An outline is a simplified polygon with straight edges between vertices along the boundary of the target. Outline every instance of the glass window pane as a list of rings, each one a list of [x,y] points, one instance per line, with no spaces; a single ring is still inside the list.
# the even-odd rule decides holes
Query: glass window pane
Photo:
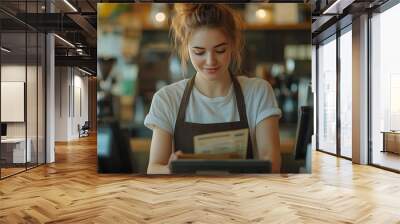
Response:
[[[28,40],[27,41],[28,46],[27,76],[26,86],[27,92],[26,97],[27,97],[26,101],[27,105],[26,109],[27,111],[27,139],[31,151],[30,158],[28,164],[27,163],[28,168],[33,167],[37,165],[37,135],[38,129],[37,120],[38,122],[37,115],[38,115],[37,106],[38,101],[37,100],[38,96],[37,95],[37,84],[38,76],[37,78],[38,69],[37,65],[38,61],[38,52],[37,45],[38,37],[36,32],[28,32],[27,35]]]
[[[2,134],[1,147],[1,170],[2,178],[26,170],[25,165],[26,161],[30,161],[30,143],[26,144],[26,131],[25,108],[26,74],[26,32],[20,32],[12,33],[1,33],[1,47],[8,50],[1,50],[1,107],[1,123],[6,131]]]
[[[44,146],[45,134],[45,77],[44,73],[45,57],[45,35],[37,32],[34,28],[27,26],[15,19],[1,12],[0,17],[2,21],[0,30],[1,38],[1,72],[2,102],[0,109],[2,113],[12,115],[18,118],[13,120],[4,116],[1,118],[2,126],[2,141],[0,149],[0,164],[1,178],[5,177],[35,166],[45,161],[45,150]],[[35,13],[44,13],[45,0],[40,1],[0,1],[0,7],[24,19],[26,14],[28,19],[38,19]],[[15,107],[19,105],[19,109],[12,109],[11,106]],[[7,100],[10,102],[5,106]],[[6,100],[2,100],[4,96]]]
[[[38,57],[39,62],[38,67],[38,80],[37,78],[38,84],[38,164],[42,164],[45,163],[45,59],[46,55],[45,50],[45,35],[41,33],[39,34]]]
[[[372,163],[398,170],[400,170],[400,107],[399,103],[400,89],[400,64],[398,61],[398,52],[400,52],[400,44],[398,41],[400,38],[400,30],[393,27],[398,27],[398,21],[400,21],[400,4],[399,4],[380,14],[374,15],[371,20],[372,30],[372,76],[371,85],[372,89],[371,106],[371,116],[372,123],[371,127],[372,139]]]
[[[341,35],[340,40],[340,70],[341,68],[340,77],[340,119],[341,135],[340,140],[341,144],[340,148],[342,157],[343,156],[351,158],[352,156],[352,32],[350,31]]]
[[[336,41],[335,39],[323,45],[320,45],[318,49],[318,120],[318,149],[325,151],[332,153],[336,153]]]

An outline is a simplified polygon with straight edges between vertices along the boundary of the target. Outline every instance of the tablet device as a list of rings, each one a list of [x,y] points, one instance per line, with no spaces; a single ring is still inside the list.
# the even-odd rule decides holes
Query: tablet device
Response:
[[[206,174],[210,173],[211,174],[220,172],[221,173],[271,173],[271,162],[267,160],[246,160],[242,159],[222,160],[213,160],[191,159],[179,159],[171,161],[170,165],[170,169],[172,174]]]

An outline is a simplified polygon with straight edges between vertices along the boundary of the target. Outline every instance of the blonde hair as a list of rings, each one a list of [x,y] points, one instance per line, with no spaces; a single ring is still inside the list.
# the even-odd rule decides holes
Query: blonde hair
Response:
[[[181,60],[181,65],[184,75],[187,71],[187,61],[189,60],[188,43],[191,36],[196,29],[201,27],[216,28],[220,29],[228,38],[232,47],[231,54],[231,63],[229,67],[234,74],[239,74],[241,71],[242,58],[241,53],[243,49],[244,43],[242,32],[242,22],[239,14],[229,7],[222,4],[175,4],[175,14],[172,19],[171,30],[170,30],[173,36],[174,46]]]

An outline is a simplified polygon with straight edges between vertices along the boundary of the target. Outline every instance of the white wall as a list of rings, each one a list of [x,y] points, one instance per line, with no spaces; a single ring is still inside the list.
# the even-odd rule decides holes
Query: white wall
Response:
[[[85,75],[75,68],[67,67],[56,67],[56,95],[55,103],[56,111],[55,109],[56,123],[56,135],[55,137],[56,141],[67,141],[79,138],[78,128],[78,124],[83,125],[88,119],[88,78],[82,75]]]
[[[28,74],[32,73],[34,69],[36,69],[35,67],[31,66],[25,67],[25,65],[20,65],[16,64],[12,65],[8,65],[2,65],[1,68],[1,81],[11,81],[26,82],[25,78],[26,72],[26,68],[28,72]],[[25,137],[25,122],[7,122],[7,136],[10,137]],[[28,92],[26,97],[36,97],[36,90],[32,93]],[[7,108],[1,108],[1,110],[7,110]],[[28,119],[29,121],[32,119],[30,118],[28,113]],[[30,101],[32,101],[27,99],[29,103]],[[36,74],[36,70],[34,71]]]
[[[21,81],[25,82],[25,65],[2,65],[1,68],[1,81]],[[33,68],[28,66],[28,69],[32,69]]]
[[[1,81],[1,108],[3,108],[1,111],[1,122],[25,122],[24,114],[25,90],[25,82],[7,82]],[[36,108],[36,105],[33,106]]]
[[[1,68],[1,81],[14,81],[25,82],[25,75],[26,73],[25,68],[26,70],[25,65],[20,65],[14,64],[16,65],[2,65]],[[10,137],[25,137],[25,123],[23,122],[10,122],[12,123],[7,123],[7,136]],[[7,108],[1,108],[1,110],[7,110]],[[32,67],[28,67],[28,70],[32,69]]]
[[[68,102],[69,98],[68,94],[69,80],[68,71],[70,70],[66,67],[56,67],[55,70],[55,128],[55,141],[68,141],[68,106],[69,108]]]

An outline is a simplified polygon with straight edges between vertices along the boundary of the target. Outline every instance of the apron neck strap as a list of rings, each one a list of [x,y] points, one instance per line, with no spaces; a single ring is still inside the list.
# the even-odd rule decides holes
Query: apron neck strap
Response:
[[[188,82],[186,85],[180,104],[175,126],[181,125],[185,120],[185,116],[186,110],[189,100],[191,93],[191,91],[194,85],[195,76],[193,76]]]
[[[241,122],[246,122],[244,123],[248,124],[248,120],[247,120],[245,103],[243,93],[239,83],[235,76],[233,76],[231,72],[230,74],[234,89],[237,105],[238,110]],[[189,102],[190,96],[194,85],[195,79],[195,74],[188,82],[185,88],[181,101],[176,122],[176,124],[180,124],[184,122],[185,120],[186,109]]]
[[[231,75],[231,78],[233,83],[235,94],[237,105],[238,110],[240,118],[240,121],[244,122],[247,124],[248,124],[248,120],[247,119],[245,102],[241,86],[240,85],[240,84],[235,76]]]

